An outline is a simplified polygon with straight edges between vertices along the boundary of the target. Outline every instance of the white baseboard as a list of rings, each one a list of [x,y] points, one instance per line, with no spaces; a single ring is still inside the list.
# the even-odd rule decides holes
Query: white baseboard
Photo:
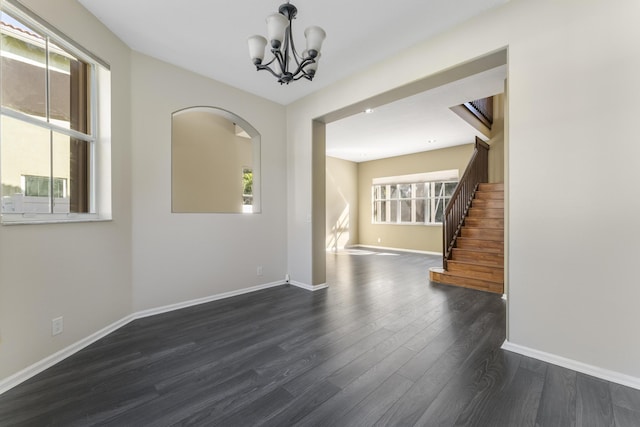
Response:
[[[121,319],[90,335],[47,357],[20,371],[4,379],[0,380],[0,395],[27,380],[67,358],[86,347],[129,323],[134,320],[193,306],[213,301],[249,293],[269,288],[286,284],[285,280],[265,284],[219,294],[160,307],[136,312]],[[311,290],[318,290],[316,289],[304,288]]]
[[[583,373],[594,377],[640,390],[640,378],[634,377],[614,371],[608,370],[564,357],[512,343],[506,340],[501,347],[502,349],[540,360],[549,363]]]
[[[318,285],[311,285],[295,281],[290,281],[290,284],[297,287],[310,291],[317,291],[323,289],[328,288],[328,285],[326,283]]]
[[[136,319],[142,318],[164,313],[214,301],[228,298],[261,290],[277,286],[283,285],[287,282],[282,281],[278,281],[265,284],[222,293],[178,303],[145,310],[134,313]]]
[[[442,252],[423,251],[419,250],[405,249],[389,247],[378,246],[368,245],[361,245],[360,244],[351,246],[346,249],[353,248],[363,248],[392,251],[423,254],[429,255],[442,256]]]
[[[287,282],[280,281],[215,295],[207,297],[147,310],[140,311],[127,316],[51,355],[16,373],[0,381],[0,395],[79,351],[136,319],[142,318],[226,298],[253,292],[285,284]],[[601,368],[581,362],[515,344],[505,340],[501,348],[506,350],[570,369],[605,380],[640,390],[640,378]],[[311,291],[315,291],[327,288],[327,284],[315,285],[310,285],[294,281],[289,284]]]
[[[14,374],[0,381],[0,395],[14,387],[31,378],[65,359],[93,343],[122,327],[136,319],[135,314],[131,314],[82,339],[59,351]]]

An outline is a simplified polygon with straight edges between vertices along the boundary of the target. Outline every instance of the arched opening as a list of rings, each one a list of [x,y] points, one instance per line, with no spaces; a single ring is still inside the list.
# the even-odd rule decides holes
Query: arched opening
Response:
[[[261,212],[260,181],[260,135],[255,128],[243,119],[231,112],[214,107],[197,106],[184,109],[172,113],[172,189],[172,213],[257,213]]]

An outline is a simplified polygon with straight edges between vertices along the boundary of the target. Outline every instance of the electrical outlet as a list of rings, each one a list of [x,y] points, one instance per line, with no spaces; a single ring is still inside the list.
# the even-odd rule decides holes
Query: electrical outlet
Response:
[[[52,336],[58,335],[62,333],[63,331],[63,317],[60,317],[52,319]]]
[[[257,266],[257,276],[262,276],[263,274],[263,267],[261,266]]]

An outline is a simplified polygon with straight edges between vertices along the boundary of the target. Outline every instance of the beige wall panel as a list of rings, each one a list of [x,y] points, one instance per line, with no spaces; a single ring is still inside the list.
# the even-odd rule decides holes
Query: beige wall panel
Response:
[[[491,137],[488,143],[490,145],[489,158],[489,182],[496,183],[504,182],[505,169],[504,162],[504,146],[505,142],[504,115],[504,94],[494,95],[494,118],[491,130]]]
[[[90,223],[0,226],[0,379],[5,378],[85,338],[131,313],[132,277],[131,228],[132,224],[131,155],[130,50],[116,37],[74,0],[24,0],[24,4],[48,22],[111,65],[112,88],[112,145],[111,149],[113,194],[112,199],[113,221]],[[64,317],[64,333],[53,337],[51,333],[51,320],[60,316]],[[65,174],[64,168],[58,167],[58,173]]]
[[[455,27],[292,104],[287,107],[288,163],[289,187],[289,265],[295,275],[309,278],[312,264],[310,224],[305,222],[311,206],[311,121],[349,107],[356,112],[368,99],[381,94],[404,93],[411,85],[440,72],[507,47],[508,51],[508,107],[506,196],[508,232],[508,340],[514,344],[628,376],[640,383],[640,340],[635,339],[640,321],[640,288],[637,284],[637,245],[633,236],[640,235],[640,226],[629,219],[640,216],[640,198],[620,196],[635,193],[640,174],[636,119],[640,114],[640,76],[640,3],[635,0],[603,1],[511,0],[502,6],[483,13]],[[604,203],[594,194],[613,194],[614,205]],[[571,192],[550,191],[560,183]],[[611,224],[628,224],[616,228]]]
[[[241,213],[243,198],[242,172],[244,167],[252,167],[252,143],[250,139],[236,136],[234,123],[211,112],[194,111],[172,116],[172,211],[186,213]]]
[[[326,161],[326,235],[325,246],[327,250],[335,251],[359,243],[358,230],[358,163],[327,156]]]
[[[136,52],[132,56],[133,160],[135,166],[133,178],[133,202],[134,311],[143,310],[284,280],[286,272],[286,199],[285,112],[284,107]],[[250,124],[261,136],[262,214],[171,213],[171,117],[173,112],[195,106],[210,106],[232,112]],[[257,266],[262,266],[262,276],[257,275]]]
[[[406,225],[372,224],[371,188],[373,178],[456,169],[459,171],[459,177],[463,174],[473,151],[474,144],[466,144],[460,146],[360,163],[358,168],[359,204],[359,241],[360,245],[374,246],[442,253],[442,225]]]

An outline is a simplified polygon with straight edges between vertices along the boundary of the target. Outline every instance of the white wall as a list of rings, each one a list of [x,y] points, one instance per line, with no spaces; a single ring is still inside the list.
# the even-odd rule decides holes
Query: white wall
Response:
[[[134,310],[138,311],[282,280],[286,273],[286,204],[285,111],[284,107],[168,64],[134,52],[132,56],[133,159],[133,208]],[[205,214],[171,213],[171,112],[193,106],[212,106],[233,112],[248,122],[261,134],[262,172],[262,213],[249,215],[237,214]],[[257,266],[263,266],[263,276],[256,276]]]
[[[112,92],[112,185],[116,190],[113,194],[113,221],[98,223],[0,226],[0,380],[80,340],[131,313],[132,272],[131,259],[131,197],[130,184],[131,175],[130,98],[130,50],[74,0],[24,0],[24,4],[50,23],[111,65],[112,86],[118,89]],[[64,333],[51,337],[51,319],[64,316]]]
[[[306,221],[311,212],[311,120],[504,47],[508,45],[508,168],[506,172],[508,213],[509,321],[508,340],[516,344],[580,362],[640,379],[640,340],[636,339],[640,315],[640,289],[635,268],[640,227],[633,219],[640,216],[640,200],[633,196],[640,178],[640,146],[637,142],[636,118],[640,113],[640,55],[640,4],[635,0],[606,1],[602,0],[514,0],[403,53],[287,107],[289,173],[289,263],[292,275],[311,282],[312,260],[311,224]],[[606,204],[604,194],[612,196]]]

